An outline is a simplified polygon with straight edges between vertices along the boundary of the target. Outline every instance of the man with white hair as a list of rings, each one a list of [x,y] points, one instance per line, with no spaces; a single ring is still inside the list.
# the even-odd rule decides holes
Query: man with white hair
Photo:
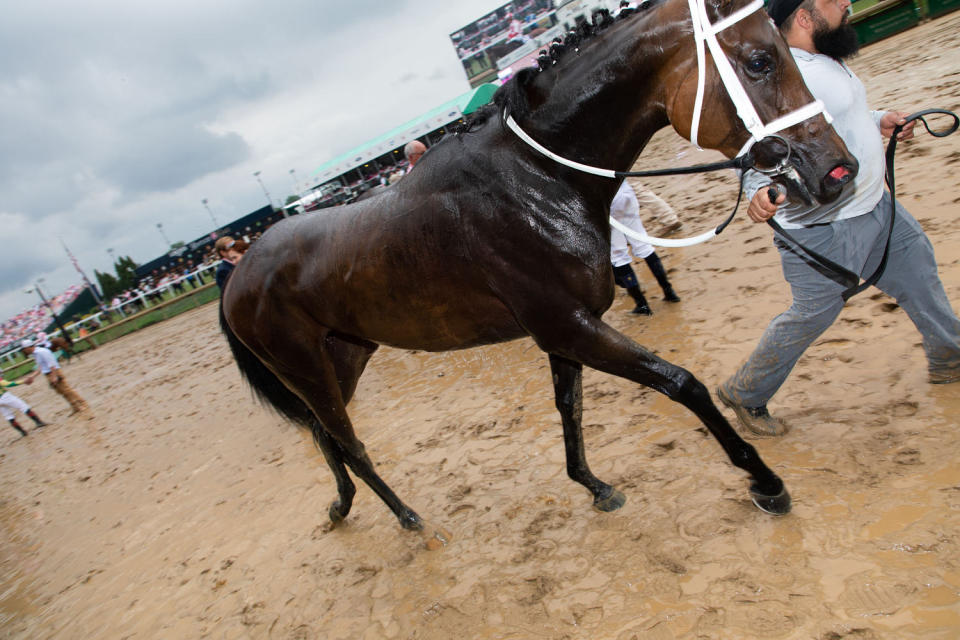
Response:
[[[41,372],[45,375],[51,387],[59,394],[64,397],[71,406],[72,414],[89,411],[88,405],[70,386],[63,375],[56,358],[50,350],[45,347],[35,345],[31,340],[25,340],[20,344],[25,355],[33,357],[37,367],[36,371],[25,381],[30,384]]]
[[[427,150],[425,145],[418,140],[414,140],[407,143],[404,147],[404,153],[405,157],[409,163],[409,166],[406,173],[409,173]]]

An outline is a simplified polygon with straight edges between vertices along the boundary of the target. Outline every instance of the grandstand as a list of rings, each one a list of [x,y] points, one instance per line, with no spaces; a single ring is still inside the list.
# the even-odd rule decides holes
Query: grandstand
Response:
[[[358,146],[326,162],[311,173],[311,179],[315,184],[302,198],[286,207],[289,212],[311,211],[351,201],[364,192],[380,183],[380,179],[408,166],[403,154],[403,148],[409,141],[420,140],[428,147],[439,141],[451,127],[463,122],[463,118],[489,102],[498,86],[489,82],[436,107],[420,116]]]

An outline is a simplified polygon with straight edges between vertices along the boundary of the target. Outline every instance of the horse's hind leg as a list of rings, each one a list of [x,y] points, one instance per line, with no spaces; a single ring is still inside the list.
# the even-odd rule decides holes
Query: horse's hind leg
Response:
[[[375,343],[351,336],[334,332],[329,332],[324,341],[324,346],[333,364],[344,405],[349,404],[355,390],[358,381],[369,359],[379,346]]]
[[[311,428],[314,440],[329,465],[337,483],[338,497],[330,506],[328,512],[330,519],[335,525],[343,521],[347,516],[351,508],[356,489],[343,462],[343,453],[339,445],[325,430],[319,422],[315,422]]]
[[[582,418],[582,364],[554,355],[549,356],[553,378],[556,406],[561,416],[563,427],[566,456],[567,472],[570,478],[586,487],[594,495],[594,506],[601,511],[614,511],[625,503],[625,496],[610,485],[598,479],[589,468],[586,461],[581,422]]]
[[[403,527],[410,530],[420,530],[424,528],[421,518],[411,509],[403,503],[375,471],[362,442],[357,438],[346,410],[342,389],[353,390],[356,381],[346,385],[338,379],[336,365],[330,357],[328,349],[325,344],[321,349],[315,350],[309,359],[303,357],[302,349],[298,349],[300,358],[295,368],[279,367],[277,372],[280,378],[303,399],[318,419],[325,433],[338,447],[329,449],[336,459],[331,468],[338,474],[337,462],[344,463],[380,497],[395,514]]]
[[[715,406],[706,387],[689,372],[657,357],[590,314],[572,314],[565,322],[552,315],[538,323],[536,317],[525,320],[539,346],[550,354],[557,354],[601,371],[626,378],[654,389],[686,407],[697,415],[726,452],[732,464],[748,472],[752,478],[750,490],[754,503],[760,508],[770,513],[781,514],[789,512],[791,505],[790,497],[781,479],[765,465],[755,448],[738,435]]]

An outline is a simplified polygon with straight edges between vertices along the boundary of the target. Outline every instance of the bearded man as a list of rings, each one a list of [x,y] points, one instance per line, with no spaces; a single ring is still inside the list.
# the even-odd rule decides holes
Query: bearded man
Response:
[[[859,173],[835,202],[824,205],[809,204],[791,183],[777,190],[774,203],[769,196],[770,178],[753,172],[746,176],[746,195],[751,199],[748,214],[754,222],[765,222],[772,217],[799,243],[865,278],[875,271],[883,258],[890,222],[891,195],[884,190],[884,136],[891,136],[896,126],[905,124],[905,112],[868,110],[864,86],[844,61],[857,53],[859,44],[848,17],[849,0],[771,0],[767,10],[786,40],[811,94],[825,103],[836,130],[859,163]],[[734,410],[747,435],[780,436],[790,430],[785,421],[771,416],[766,405],[786,379],[803,352],[836,320],[844,304],[844,287],[810,265],[807,259],[780,239],[775,239],[785,279],[790,284],[793,298],[791,307],[772,321],[745,364],[717,390],[722,403]],[[942,384],[960,381],[960,325],[939,278],[932,245],[915,219],[897,202],[886,270],[875,285],[898,301],[922,335],[930,383]],[[913,121],[902,128],[897,140],[913,138]]]

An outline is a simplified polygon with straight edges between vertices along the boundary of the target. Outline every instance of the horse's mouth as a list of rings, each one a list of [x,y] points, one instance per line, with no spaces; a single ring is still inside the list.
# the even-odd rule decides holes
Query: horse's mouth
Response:
[[[813,195],[807,187],[805,182],[794,167],[790,166],[782,173],[778,176],[776,181],[786,189],[787,200],[793,202],[801,202],[807,206],[813,206],[816,201]]]
[[[813,206],[817,204],[828,204],[835,201],[841,194],[845,185],[852,181],[857,172],[857,168],[842,163],[834,166],[820,181],[816,195],[811,191],[806,182],[792,166],[788,167],[785,172],[778,177],[778,181],[786,188],[788,200],[796,202],[801,202],[807,206]]]

